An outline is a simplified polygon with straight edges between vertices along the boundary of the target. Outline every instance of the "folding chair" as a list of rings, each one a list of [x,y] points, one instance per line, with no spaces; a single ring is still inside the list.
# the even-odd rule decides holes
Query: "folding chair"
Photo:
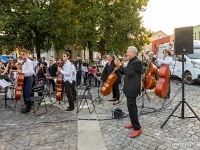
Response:
[[[44,89],[45,89],[44,85],[37,85],[33,87],[32,90],[33,93],[39,93],[37,94],[42,96],[35,96],[30,98],[30,100],[32,103],[33,112],[36,117],[41,115],[47,113],[47,107],[45,99]],[[45,111],[39,114],[36,114],[37,110],[38,111],[41,104],[44,104],[45,108]],[[35,103],[37,102],[37,109],[35,109],[35,105],[36,105]]]
[[[84,104],[86,104],[86,108],[87,107],[90,114],[94,111],[96,112],[94,104],[92,98],[92,96],[90,92],[91,86],[89,85],[87,85],[84,90],[81,94],[77,95],[76,99],[77,99],[77,114],[81,111],[84,106]],[[89,100],[91,100],[92,101],[91,105],[92,104],[94,109],[91,111],[90,108],[88,101]],[[80,102],[80,104],[78,104],[79,100]]]

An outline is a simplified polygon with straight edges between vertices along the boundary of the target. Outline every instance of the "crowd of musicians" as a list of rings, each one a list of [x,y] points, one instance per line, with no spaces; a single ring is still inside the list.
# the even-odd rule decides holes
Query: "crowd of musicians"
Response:
[[[108,54],[103,57],[101,61],[96,62],[95,66],[91,66],[86,58],[83,62],[79,54],[76,61],[70,60],[70,53],[64,51],[62,58],[55,60],[53,57],[49,59],[48,63],[43,56],[38,62],[34,57],[32,61],[28,56],[28,50],[22,50],[18,62],[12,58],[8,58],[8,62],[5,64],[0,61],[1,75],[10,74],[14,69],[18,73],[24,73],[23,96],[26,107],[20,110],[21,113],[26,113],[30,111],[32,103],[29,100],[31,95],[31,91],[36,78],[40,83],[40,79],[44,79],[48,78],[52,85],[53,91],[56,94],[56,84],[54,78],[56,78],[59,73],[63,75],[62,79],[69,105],[68,109],[65,111],[70,111],[74,110],[74,101],[76,101],[76,93],[75,86],[79,86],[82,82],[81,80],[83,77],[83,85],[91,84],[91,77],[96,76],[95,81],[95,86],[100,86],[100,79],[105,83],[108,77],[113,71],[118,77],[112,88],[112,98],[108,101],[114,101],[113,105],[120,104],[119,97],[120,97],[119,86],[121,82],[122,76],[124,76],[124,84],[123,91],[127,99],[127,105],[129,113],[131,123],[126,125],[125,124],[125,128],[132,128],[134,129],[130,136],[131,138],[138,136],[142,131],[138,118],[138,114],[136,102],[136,98],[141,94],[142,80],[142,75],[144,67],[142,62],[137,56],[138,51],[135,46],[131,46],[127,49],[126,58],[129,61],[120,61],[120,59],[116,58],[111,54]],[[147,69],[152,62],[158,69],[164,64],[166,64],[170,67],[172,63],[172,59],[170,50],[163,50],[164,57],[162,60],[158,60],[156,55],[152,52],[146,52],[147,58]],[[155,79],[158,81],[159,75],[158,72],[155,76]],[[170,94],[170,89],[168,95]]]

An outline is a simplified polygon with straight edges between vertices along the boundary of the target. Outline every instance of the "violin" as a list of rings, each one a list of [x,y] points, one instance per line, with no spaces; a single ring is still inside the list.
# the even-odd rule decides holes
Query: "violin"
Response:
[[[56,96],[56,100],[60,100],[59,101],[63,99],[63,85],[62,87],[63,81],[63,76],[58,70],[57,73],[56,73],[58,77],[56,82],[57,86]],[[63,63],[61,63],[57,66],[59,67],[63,67]]]
[[[110,94],[112,90],[113,86],[113,85],[117,80],[118,76],[114,73],[117,69],[117,67],[115,67],[113,71],[108,77],[106,81],[100,91],[102,94],[102,95],[106,96]]]

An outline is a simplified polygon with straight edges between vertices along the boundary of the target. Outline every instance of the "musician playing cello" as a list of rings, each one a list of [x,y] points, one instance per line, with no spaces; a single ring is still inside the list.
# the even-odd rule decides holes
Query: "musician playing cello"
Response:
[[[23,60],[22,65],[22,70],[19,70],[16,72],[20,73],[21,71],[24,75],[23,92],[23,96],[26,107],[21,109],[20,112],[22,113],[26,113],[30,112],[31,106],[30,96],[32,91],[33,77],[34,72],[33,63],[29,58],[28,60],[28,51],[24,49],[25,50],[21,50],[21,55]]]
[[[69,52],[64,52],[63,55],[64,65],[61,69],[61,67],[58,67],[58,71],[62,74],[63,74],[63,79],[65,87],[65,91],[66,91],[69,104],[69,108],[65,111],[70,111],[74,110],[74,103],[72,93],[72,68],[71,64],[69,60],[70,54]]]
[[[160,67],[162,66],[162,64],[166,64],[170,66],[169,67],[170,69],[173,61],[172,54],[169,49],[165,49],[164,51],[163,49],[163,53],[164,55],[163,60],[157,60],[159,68]],[[170,98],[170,79],[169,82],[169,91],[167,97],[166,96],[167,99]]]
[[[110,54],[107,54],[106,57],[107,57],[107,61],[108,61],[104,68],[104,69],[101,75],[101,78],[103,82],[107,82],[106,81],[108,77],[113,71],[116,66],[114,62],[114,56]],[[115,105],[120,103],[119,98],[120,98],[119,85],[121,82],[121,75],[119,71],[117,70],[114,72],[117,76],[118,77],[116,82],[114,83],[112,91],[113,93],[113,99],[109,100],[110,101],[116,101],[112,104]]]

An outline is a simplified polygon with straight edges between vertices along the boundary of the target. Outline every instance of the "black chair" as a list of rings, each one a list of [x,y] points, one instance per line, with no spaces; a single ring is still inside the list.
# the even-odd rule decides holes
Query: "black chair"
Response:
[[[88,85],[85,87],[84,88],[83,92],[80,93],[82,94],[78,94],[76,98],[77,102],[77,114],[81,111],[85,104],[86,104],[86,108],[87,107],[90,114],[94,111],[96,112],[95,107],[93,102],[91,93],[90,92],[91,87],[92,86]],[[91,111],[90,108],[88,100],[91,100],[91,103],[94,109]]]
[[[31,97],[30,100],[32,103],[33,112],[36,117],[41,115],[47,113],[47,107],[45,99],[45,95],[44,91],[45,89],[45,85],[37,85],[32,88],[32,91],[35,95],[36,92],[38,95],[38,96]],[[37,113],[42,103],[45,107],[45,109],[44,107],[45,111],[41,113],[37,114],[36,111]],[[37,109],[35,109],[35,105],[37,105]]]

